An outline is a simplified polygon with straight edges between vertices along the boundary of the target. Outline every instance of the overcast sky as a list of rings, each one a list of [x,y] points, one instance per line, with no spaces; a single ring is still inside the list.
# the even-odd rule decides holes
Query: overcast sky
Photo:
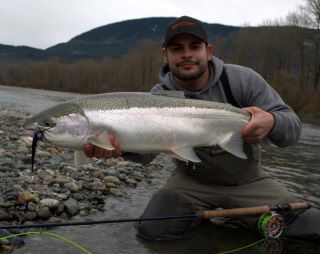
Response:
[[[192,16],[208,23],[217,23],[238,26],[245,24],[256,26],[267,20],[273,20],[279,18],[284,18],[290,11],[294,11],[298,5],[305,5],[304,0],[189,0],[80,0],[0,0],[0,44],[15,45],[24,45],[44,49],[62,42],[66,42],[78,35],[97,27],[116,22],[131,19],[135,19],[147,17],[167,17],[187,15]]]

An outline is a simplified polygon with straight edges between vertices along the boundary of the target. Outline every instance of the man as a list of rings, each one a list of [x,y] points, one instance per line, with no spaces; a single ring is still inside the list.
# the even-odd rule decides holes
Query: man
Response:
[[[194,18],[183,16],[170,23],[167,29],[163,49],[164,64],[160,71],[160,84],[153,86],[152,91],[167,90],[174,90],[183,91],[187,98],[230,103],[245,110],[251,114],[251,120],[242,130],[242,135],[245,143],[244,150],[248,156],[247,160],[240,159],[216,147],[197,148],[196,152],[202,162],[197,166],[176,160],[177,169],[166,185],[153,196],[141,217],[152,217],[188,214],[204,209],[248,207],[292,202],[296,200],[290,193],[270,176],[260,169],[260,150],[259,143],[267,137],[275,144],[282,147],[294,144],[298,141],[301,131],[301,124],[299,119],[293,111],[267,83],[262,77],[251,69],[236,65],[226,64],[212,54],[213,49],[207,38],[207,34],[202,23]],[[137,224],[138,234],[142,237],[153,240],[167,240],[180,238],[188,236],[200,221],[184,220],[171,220],[169,221],[148,221]],[[107,151],[89,144],[85,146],[85,152],[88,157],[117,157],[121,155],[121,149],[114,137],[110,137],[111,143],[115,146],[115,151]],[[239,224],[256,230],[258,217],[240,217]],[[287,235],[294,235],[295,231],[286,230]]]

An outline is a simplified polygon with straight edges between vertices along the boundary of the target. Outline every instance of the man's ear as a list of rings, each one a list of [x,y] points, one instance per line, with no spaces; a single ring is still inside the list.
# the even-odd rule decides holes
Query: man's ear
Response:
[[[207,46],[207,52],[208,60],[211,60],[212,58],[213,51],[213,47],[212,44],[209,43]]]
[[[163,63],[165,64],[169,64],[168,63],[167,49],[166,48],[162,48]]]

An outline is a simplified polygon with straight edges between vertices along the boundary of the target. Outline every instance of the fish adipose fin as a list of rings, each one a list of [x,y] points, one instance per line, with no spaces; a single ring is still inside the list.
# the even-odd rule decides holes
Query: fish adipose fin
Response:
[[[104,130],[105,131],[100,132],[99,134],[94,136],[90,136],[87,140],[87,142],[96,146],[109,150],[114,150],[114,148],[110,142],[108,132]]]
[[[198,157],[193,148],[177,148],[179,149],[175,149],[172,151],[172,155],[177,158],[184,161],[189,161],[198,163],[201,162],[200,158]]]
[[[244,153],[243,148],[243,140],[241,134],[241,132],[230,132],[232,133],[228,133],[218,144],[221,148],[237,157],[238,157],[242,159],[247,159],[247,155]]]

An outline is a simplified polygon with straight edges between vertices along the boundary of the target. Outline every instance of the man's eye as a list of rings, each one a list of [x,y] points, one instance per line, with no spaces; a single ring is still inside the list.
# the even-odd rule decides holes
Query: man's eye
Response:
[[[181,47],[174,47],[173,46],[172,51],[178,51],[182,49]]]
[[[196,44],[195,45],[191,45],[191,47],[189,47],[193,50],[196,50],[200,48],[200,45]]]

